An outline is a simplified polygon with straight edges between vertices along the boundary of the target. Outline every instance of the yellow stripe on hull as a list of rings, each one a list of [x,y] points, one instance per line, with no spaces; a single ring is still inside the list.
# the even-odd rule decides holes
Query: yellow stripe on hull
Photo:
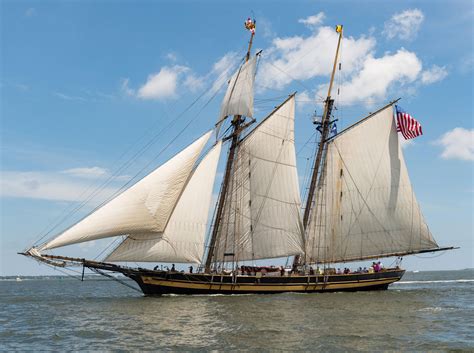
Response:
[[[300,284],[301,283],[291,284],[277,284],[269,283],[261,284],[257,283],[251,284],[227,283],[213,283],[193,282],[173,280],[164,280],[146,276],[141,277],[143,284],[173,288],[208,291],[235,292],[233,293],[244,292],[293,292],[316,291],[332,291],[353,289],[357,290],[358,288],[374,286],[388,285],[401,279],[399,277],[386,278],[365,280],[340,282]]]

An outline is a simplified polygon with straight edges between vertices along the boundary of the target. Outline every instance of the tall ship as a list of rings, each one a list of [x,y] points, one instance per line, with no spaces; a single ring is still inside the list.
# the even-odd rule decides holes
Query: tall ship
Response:
[[[368,270],[337,272],[334,265],[452,249],[438,246],[423,217],[411,185],[399,140],[394,113],[395,100],[338,133],[333,133],[333,113],[334,100],[331,95],[343,33],[343,26],[337,26],[338,42],[328,92],[321,119],[315,123],[319,136],[306,201],[302,208],[296,161],[294,128],[295,120],[295,93],[291,94],[267,116],[257,123],[253,113],[256,66],[260,53],[251,54],[256,22],[249,19],[245,24],[250,33],[248,49],[242,64],[230,79],[215,126],[180,152],[123,192],[51,239],[25,250],[21,254],[55,267],[79,266],[107,276],[118,272],[136,281],[145,295],[184,294],[226,294],[382,290],[403,277],[405,271],[398,264],[391,268],[379,268],[376,264]],[[121,237],[121,242],[100,261],[51,254],[49,250],[109,237]],[[225,167],[216,204],[211,201],[219,160],[222,153],[225,160]],[[169,263],[172,267],[166,270],[123,266],[123,262]],[[290,266],[255,266],[255,261],[288,257],[293,260]],[[197,271],[176,271],[174,263],[198,265]]]

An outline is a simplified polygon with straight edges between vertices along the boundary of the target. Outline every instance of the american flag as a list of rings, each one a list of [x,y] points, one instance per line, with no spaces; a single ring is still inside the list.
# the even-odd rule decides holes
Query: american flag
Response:
[[[397,131],[401,133],[406,140],[414,138],[423,134],[422,132],[422,128],[419,122],[416,120],[409,114],[404,111],[398,106],[396,106],[397,122]]]

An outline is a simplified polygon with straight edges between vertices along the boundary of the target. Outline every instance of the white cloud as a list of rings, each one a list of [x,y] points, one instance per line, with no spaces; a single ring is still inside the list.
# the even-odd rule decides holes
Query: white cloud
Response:
[[[147,80],[140,88],[136,89],[129,86],[130,78],[123,78],[120,82],[120,91],[127,96],[143,99],[152,99],[156,100],[173,99],[177,98],[182,90],[187,90],[193,93],[200,91],[212,83],[212,87],[208,90],[208,94],[214,94],[226,82],[236,66],[239,60],[238,55],[234,52],[229,52],[215,62],[208,73],[204,75],[199,75],[192,71],[189,67],[181,65],[167,66],[162,67],[159,72],[148,76]],[[175,53],[171,52],[166,55],[167,59],[173,61],[178,58]]]
[[[62,173],[81,178],[91,178],[93,179],[103,177],[107,175],[108,175],[108,173],[107,169],[95,166],[96,167],[89,167],[75,168],[69,169],[62,171]]]
[[[274,39],[271,47],[265,50],[266,54],[262,60],[259,69],[257,82],[264,88],[269,87],[276,89],[282,89],[294,80],[306,80],[323,75],[329,75],[331,70],[337,43],[338,35],[332,27],[321,27],[319,30],[307,37],[297,36]],[[371,38],[363,37],[356,39],[349,37],[344,40],[342,49],[344,53],[344,69],[346,73],[350,73],[360,67],[366,57],[375,48],[375,39]]]
[[[441,67],[436,65],[433,65],[430,69],[423,71],[421,75],[421,82],[424,84],[429,84],[437,82],[443,80],[448,74],[448,73],[445,67]]]
[[[299,19],[298,22],[303,24],[309,28],[314,28],[321,24],[324,20],[325,19],[325,15],[323,12],[319,12],[318,14],[310,16],[304,19]]]
[[[414,39],[424,19],[423,13],[418,9],[409,9],[400,13],[393,15],[391,19],[385,23],[383,34],[389,39],[397,37],[404,40],[410,40]]]
[[[78,179],[61,173],[45,172],[31,172],[5,171],[0,173],[0,197],[7,197],[24,198],[63,201],[82,201],[84,198],[84,191],[90,188],[90,181]],[[93,200],[103,200],[115,192],[115,188],[110,187],[102,189]]]
[[[137,96],[142,99],[157,99],[155,100],[176,98],[177,94],[178,80],[181,78],[182,74],[189,70],[189,68],[181,65],[176,65],[172,67],[163,66],[158,73],[149,75],[146,83],[138,89]]]
[[[368,106],[373,105],[376,100],[383,100],[387,95],[389,89],[393,84],[398,83],[401,85],[412,83],[418,78],[422,68],[422,63],[415,54],[404,49],[400,49],[396,54],[386,54],[382,57],[376,59],[371,53],[366,57],[363,63],[361,70],[353,75],[350,81],[342,83],[341,88],[341,94],[342,98],[339,104],[348,105],[358,102],[363,102]],[[319,93],[324,94],[325,86]]]
[[[205,82],[205,80],[201,77],[196,76],[196,75],[192,73],[188,75],[187,75],[183,83],[185,87],[187,87],[190,91],[194,93],[199,91],[199,90],[203,89]]]
[[[461,127],[457,127],[452,130],[447,132],[440,137],[435,143],[443,147],[443,151],[441,157],[445,159],[456,159],[474,161],[474,129],[468,130]]]
[[[374,38],[363,36],[359,38],[347,37],[341,46],[344,53],[343,67],[345,80],[341,82],[340,87],[341,96],[340,105],[348,105],[363,101],[368,107],[379,100],[385,99],[391,88],[396,84],[403,86],[406,92],[411,89],[406,85],[415,84],[421,78],[422,64],[416,54],[402,48],[395,53],[386,53],[380,57],[375,57],[375,48],[376,42]],[[305,81],[320,76],[329,76],[332,67],[338,34],[331,27],[321,27],[318,31],[307,37],[297,36],[282,38],[276,38],[273,42],[259,68],[257,87],[262,90],[269,88],[281,89],[295,80]],[[321,85],[317,90],[316,101],[320,97],[325,97],[327,93],[327,85]],[[438,75],[439,78],[442,70],[434,67],[427,71],[425,77]],[[304,96],[305,100],[312,99],[312,93],[306,92]]]
[[[314,105],[314,101],[308,92],[309,91],[303,91],[297,95],[296,102],[296,106],[297,110],[301,111],[302,110],[309,105],[309,106]]]

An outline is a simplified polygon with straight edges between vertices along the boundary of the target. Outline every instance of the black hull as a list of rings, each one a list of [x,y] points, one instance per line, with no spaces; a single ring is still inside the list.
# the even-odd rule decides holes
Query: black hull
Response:
[[[210,275],[204,274],[191,274],[172,272],[153,271],[138,269],[124,274],[137,282],[145,295],[150,296],[157,296],[170,294],[193,295],[225,294],[229,295],[236,294],[272,294],[289,292],[302,293],[343,292],[386,290],[390,284],[400,280],[405,271],[398,269],[390,269],[375,273],[337,275],[287,276],[283,277],[266,276],[258,278],[254,276]]]

